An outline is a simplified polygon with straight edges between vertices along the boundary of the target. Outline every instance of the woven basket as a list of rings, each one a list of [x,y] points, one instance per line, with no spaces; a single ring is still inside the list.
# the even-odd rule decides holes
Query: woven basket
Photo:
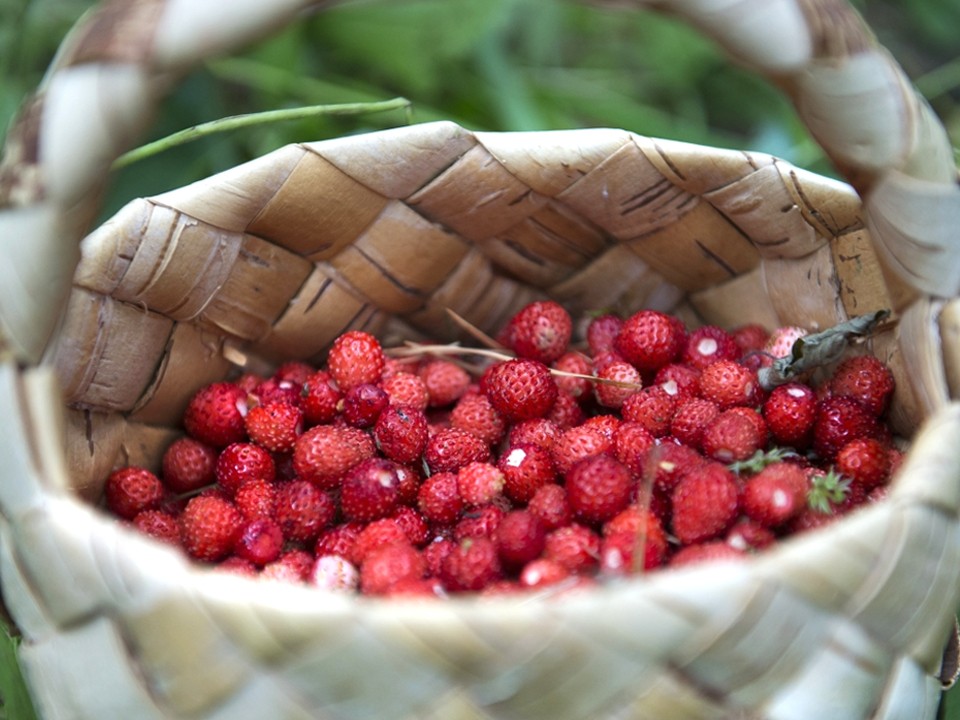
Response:
[[[944,649],[960,599],[960,407],[950,401],[960,392],[960,243],[960,189],[946,133],[848,5],[834,0],[666,3],[791,95],[801,116],[853,187],[808,173],[769,156],[649,139],[619,129],[492,134],[436,123],[284,149],[196,184],[129,205],[84,240],[110,160],[132,143],[164,89],[191,64],[291,20],[309,2],[243,0],[224,13],[213,2],[145,0],[109,2],[82,20],[12,131],[0,175],[0,240],[6,260],[0,285],[0,389],[6,410],[0,417],[0,573],[4,601],[24,637],[20,656],[38,709],[47,718],[716,718],[933,718],[941,697]],[[252,368],[291,358],[320,359],[332,338],[350,327],[391,334],[455,337],[446,308],[491,331],[523,303],[547,295],[573,309],[651,307],[675,312],[693,323],[826,326],[885,307],[894,321],[862,347],[890,363],[898,381],[891,421],[913,443],[888,500],[743,563],[664,571],[573,596],[405,601],[347,597],[200,570],[174,551],[131,533],[93,507],[109,469],[124,463],[156,464],[192,391],[243,363]]]

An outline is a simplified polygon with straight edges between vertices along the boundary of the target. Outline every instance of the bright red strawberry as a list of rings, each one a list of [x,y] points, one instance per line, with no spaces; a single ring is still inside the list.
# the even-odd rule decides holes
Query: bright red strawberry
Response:
[[[629,469],[634,475],[641,477],[646,469],[645,465],[650,448],[654,446],[656,441],[653,435],[641,424],[632,422],[623,422],[615,433],[613,451],[615,457]]]
[[[743,518],[735,523],[726,536],[726,542],[735,549],[744,552],[755,552],[771,546],[776,542],[777,536],[771,529],[749,519]],[[805,504],[799,513],[805,512]]]
[[[303,428],[302,411],[297,407],[286,402],[270,402],[265,405],[255,406],[248,411],[245,420],[247,434],[252,442],[275,454],[291,451]]]
[[[277,490],[273,482],[261,479],[252,479],[246,481],[238,488],[233,496],[233,502],[245,520],[250,521],[258,519],[274,519],[276,512]]]
[[[661,312],[652,310],[641,310],[625,320],[614,344],[617,352],[642,372],[653,373],[678,358],[685,342],[685,334],[676,320]]]
[[[508,433],[507,444],[511,447],[526,444],[534,444],[549,450],[561,435],[563,431],[552,421],[542,418],[519,422],[511,426]]]
[[[178,521],[172,514],[160,510],[146,509],[136,514],[132,521],[135,528],[141,532],[161,542],[179,547],[181,543]]]
[[[709,462],[703,455],[688,445],[671,442],[664,442],[651,448],[644,464],[645,468],[643,475],[645,479],[650,475],[653,489],[672,493],[681,477],[696,470]]]
[[[542,521],[534,514],[527,510],[514,510],[506,514],[499,523],[493,537],[501,563],[507,568],[520,568],[541,555],[545,545],[546,529]]]
[[[344,477],[340,487],[340,502],[342,513],[347,520],[366,522],[387,517],[393,513],[397,507],[399,478],[397,472],[397,465],[389,460],[374,457],[362,461],[349,470]]]
[[[417,375],[409,373],[399,373],[383,380],[380,386],[388,394],[389,404],[413,407],[421,411],[425,411],[429,404],[429,396],[426,385]]]
[[[773,388],[762,405],[762,413],[774,442],[786,446],[802,449],[808,447],[812,439],[813,426],[817,410],[817,398],[813,389],[804,383],[792,382]]]
[[[551,409],[545,417],[546,418],[562,429],[567,429],[581,424],[585,418],[583,408],[576,398],[566,393],[558,393],[556,399]]]
[[[544,525],[548,532],[570,524],[574,518],[567,497],[565,487],[555,484],[548,484],[538,488],[534,493],[527,506],[527,510],[534,514]]]
[[[890,456],[887,446],[878,440],[870,438],[864,438],[851,441],[843,446],[837,454],[835,464],[836,470],[842,475],[851,479],[851,481],[870,489],[884,484],[889,480],[890,466]]]
[[[720,413],[719,407],[714,401],[704,398],[694,398],[681,402],[678,406],[671,421],[670,428],[671,435],[683,444],[698,450],[702,447],[702,441],[704,430]]]
[[[259,519],[244,523],[234,548],[236,555],[260,567],[279,558],[283,547],[284,538],[280,527],[275,521],[267,519]]]
[[[506,420],[513,422],[545,416],[551,410],[558,395],[557,386],[547,366],[537,361],[522,359],[515,359],[494,365],[485,376],[484,390],[494,407]]]
[[[891,370],[883,362],[872,356],[864,355],[850,357],[842,361],[834,372],[829,382],[829,388],[832,395],[837,396],[851,397],[857,400],[873,414],[878,417],[884,414],[895,389],[895,381]]]
[[[449,360],[441,359],[436,359],[429,361],[420,368],[418,375],[427,389],[430,407],[446,407],[451,405],[463,396],[471,384],[471,378],[465,370]]]
[[[141,511],[158,508],[165,495],[164,485],[155,474],[144,468],[136,467],[126,467],[114,471],[108,476],[105,486],[105,497],[107,508],[118,517],[130,521]]]
[[[760,388],[756,371],[731,360],[719,360],[702,369],[699,381],[700,394],[705,398],[714,402],[722,409],[738,406],[754,406],[758,404]]]
[[[689,545],[680,549],[669,559],[668,566],[675,568],[700,564],[705,562],[722,561],[739,561],[746,558],[746,553],[723,541],[718,540],[708,542]]]
[[[488,504],[466,510],[453,529],[453,538],[458,541],[470,537],[480,537],[493,538],[496,530],[506,513],[505,509],[498,504],[488,503]]]
[[[228,501],[219,497],[202,495],[190,498],[180,517],[180,526],[182,545],[190,556],[203,562],[215,562],[224,558],[232,551],[242,529],[243,521],[239,511]]]
[[[338,407],[343,395],[330,374],[324,370],[318,370],[307,379],[302,387],[300,397],[300,406],[303,413],[304,423],[308,426],[327,423],[333,420],[338,411]]]
[[[568,312],[560,305],[553,301],[539,301],[528,304],[512,317],[507,326],[507,346],[515,352],[518,357],[537,361],[544,364],[549,364],[555,361],[566,352],[572,333],[572,320]]]
[[[609,455],[599,455],[579,461],[565,474],[565,484],[569,504],[576,519],[590,525],[598,525],[612,518],[627,507],[633,487],[632,477],[629,469],[623,464]]]
[[[316,540],[313,550],[316,557],[335,555],[342,557],[348,560],[354,556],[354,551],[359,535],[365,526],[361,523],[347,522],[340,523],[321,531]]]
[[[676,396],[669,394],[660,384],[645,387],[626,398],[621,408],[621,414],[624,421],[640,424],[654,437],[663,437],[669,434],[671,422],[678,405]]]
[[[806,505],[807,495],[807,482],[805,473],[798,465],[788,462],[779,462],[767,466],[746,481],[741,496],[741,507],[746,516],[765,528],[779,528],[801,513]]]
[[[722,412],[707,424],[703,432],[701,443],[703,454],[709,458],[727,464],[748,459],[762,447],[765,438],[760,435],[757,424],[733,409]]]
[[[176,440],[167,448],[162,458],[162,475],[164,484],[173,492],[178,494],[192,492],[215,482],[214,470],[217,460],[217,454],[215,449],[189,437],[183,437]]]
[[[248,396],[248,406],[252,408],[259,405],[264,405],[274,402],[282,402],[299,407],[302,394],[302,386],[298,386],[288,381],[282,381],[275,378],[270,378],[255,386]]]
[[[428,420],[423,412],[410,406],[390,405],[380,413],[373,430],[373,435],[382,454],[397,463],[408,464],[418,462],[426,447],[428,439]]]
[[[491,458],[490,449],[484,441],[470,433],[456,428],[443,428],[429,438],[424,453],[424,460],[432,473],[443,472],[455,472],[471,462],[478,461],[486,462]]]
[[[494,499],[501,496],[505,481],[504,474],[494,465],[487,462],[472,462],[458,469],[457,473],[459,494],[467,506],[480,506],[494,501]]]
[[[564,354],[554,362],[551,367],[556,371],[554,378],[559,391],[570,395],[582,403],[589,401],[592,395],[593,386],[591,380],[583,376],[590,376],[593,371],[593,367],[589,359],[580,352],[574,351]],[[572,375],[564,375],[568,372]]]
[[[693,330],[688,337],[681,358],[682,362],[701,370],[719,359],[735,361],[739,359],[741,351],[733,337],[720,327],[706,325]]]
[[[371,427],[376,421],[380,414],[389,404],[389,397],[379,386],[366,383],[362,383],[353,387],[344,394],[342,401],[342,412],[343,420],[349,425],[363,429]]]
[[[875,416],[861,404],[852,398],[839,396],[827,398],[818,404],[813,430],[813,450],[826,461],[832,462],[841,448],[852,440],[872,437],[876,439],[880,434],[880,426]]]
[[[401,580],[413,578],[418,579],[423,577],[426,572],[427,566],[422,554],[410,544],[401,542],[388,544],[377,549],[368,554],[360,568],[360,591],[367,595],[386,595],[394,585]]]
[[[437,524],[450,524],[456,521],[463,508],[463,502],[459,494],[457,477],[455,473],[449,472],[437,472],[426,478],[420,487],[417,504],[421,513],[429,522]]]
[[[351,468],[363,460],[374,456],[376,451],[373,439],[364,431],[347,426],[318,425],[304,432],[296,441],[293,452],[293,465],[297,475],[302,479],[310,481],[322,489],[332,489],[338,486],[341,478]]]
[[[494,445],[502,439],[506,431],[506,424],[501,416],[494,407],[487,396],[481,393],[466,393],[455,405],[450,415],[450,423],[452,427],[467,431],[484,441],[489,445]]]
[[[600,544],[600,538],[598,534],[585,526],[575,522],[549,532],[546,537],[543,557],[558,562],[574,574],[585,573],[595,570],[599,566]]]
[[[327,361],[327,370],[344,393],[354,386],[364,383],[376,384],[381,378],[385,363],[385,358],[380,343],[374,336],[362,331],[349,331],[337,337],[329,351]]]
[[[306,480],[295,480],[278,485],[277,492],[275,516],[285,539],[301,543],[313,543],[321,532],[332,525],[336,516],[336,504],[330,495]]]
[[[244,418],[247,412],[247,395],[239,386],[228,382],[218,382],[203,387],[193,395],[184,413],[183,421],[187,434],[199,441],[218,449],[233,443],[247,440]]]
[[[403,530],[411,544],[418,547],[423,546],[430,538],[430,529],[426,520],[420,512],[412,507],[404,505],[400,505],[395,511],[391,517]]]
[[[682,476],[672,494],[672,529],[675,536],[685,545],[699,543],[719,537],[733,524],[739,509],[739,491],[734,474],[720,463],[712,462]]]
[[[276,476],[276,468],[274,459],[268,451],[257,445],[250,443],[234,443],[223,449],[217,459],[215,470],[215,477],[220,486],[231,496],[235,494],[244,483],[251,480],[261,480],[269,483],[273,482]]]
[[[459,542],[444,559],[441,570],[441,576],[447,588],[453,591],[479,591],[489,584],[501,578],[502,571],[496,546],[491,539],[483,537],[470,537]]]
[[[329,555],[318,555],[309,575],[308,582],[312,585],[325,590],[334,591],[353,591],[359,587],[359,572],[355,566],[343,557],[335,554]]]
[[[670,395],[676,398],[678,405],[689,399],[700,396],[699,381],[701,371],[688,365],[677,363],[671,363],[661,367],[654,376],[653,384],[661,387]]]
[[[623,319],[616,315],[608,313],[592,318],[588,324],[586,332],[587,345],[591,356],[595,356],[614,349],[615,341],[623,326]]]
[[[601,571],[617,574],[628,573],[634,569],[635,551],[642,546],[644,557],[643,569],[650,570],[663,564],[669,552],[668,540],[662,524],[657,515],[633,504],[603,525],[602,531],[603,539],[611,542],[601,545]],[[618,567],[622,572],[617,572]]]
[[[568,429],[554,444],[550,450],[558,473],[565,474],[575,463],[584,458],[608,452],[613,449],[613,440],[605,435],[600,429],[581,426]]]
[[[608,364],[601,370],[597,372],[598,382],[595,383],[594,393],[598,403],[604,407],[618,409],[622,406],[627,398],[641,388],[642,382],[639,371],[626,361],[617,361]]]

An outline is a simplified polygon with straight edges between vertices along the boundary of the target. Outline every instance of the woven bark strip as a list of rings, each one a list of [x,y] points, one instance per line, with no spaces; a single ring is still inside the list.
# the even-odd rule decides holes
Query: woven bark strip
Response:
[[[225,51],[288,21],[312,2],[236,2],[229,12],[190,0],[112,0],[72,32],[48,80],[18,118],[0,168],[0,326],[3,465],[0,469],[0,573],[4,600],[23,634],[22,661],[43,718],[498,718],[560,717],[701,718],[934,718],[941,687],[941,657],[960,598],[960,433],[958,321],[960,189],[946,133],[857,15],[840,0],[768,0],[617,3],[673,11],[713,36],[737,58],[782,86],[853,188],[759,154],[640,137],[621,129],[541,133],[473,133],[448,122],[287,147],[188,187],[133,202],[79,243],[112,158],[131,143],[169,83],[201,58]],[[241,370],[265,369],[290,358],[322,361],[328,344],[347,328],[443,340],[463,337],[448,308],[490,333],[525,303],[555,297],[573,310],[654,308],[675,312],[689,323],[828,326],[881,309],[894,310],[890,323],[852,351],[873,353],[891,365],[898,383],[890,418],[912,444],[888,500],[744,563],[665,571],[578,594],[543,593],[523,598],[460,598],[430,603],[349,598],[206,571],[104,516],[95,506],[111,468],[130,463],[156,467],[195,388]]]

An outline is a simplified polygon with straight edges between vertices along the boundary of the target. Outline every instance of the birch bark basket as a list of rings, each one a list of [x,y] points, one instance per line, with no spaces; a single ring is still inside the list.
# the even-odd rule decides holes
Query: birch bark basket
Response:
[[[97,7],[68,35],[52,68],[8,136],[0,177],[0,387],[6,410],[0,417],[0,571],[3,599],[23,636],[21,657],[40,714],[48,718],[674,718],[934,718],[941,691],[942,659],[960,597],[960,356],[958,338],[960,188],[948,138],[933,113],[852,8],[837,0],[694,0],[616,4],[675,13],[716,39],[732,56],[778,84],[850,184],[837,183],[763,154],[702,147],[610,129],[533,133],[475,133],[445,121],[286,148],[187,187],[132,203],[90,233],[110,162],[139,138],[163,94],[193,63],[249,42],[317,4],[300,0],[238,1],[225,14],[217,4],[184,0],[116,0]],[[554,297],[573,310],[657,308],[699,323],[755,322],[821,329],[878,309],[891,309],[893,322],[861,347],[892,365],[898,383],[891,420],[912,444],[888,500],[746,562],[661,572],[576,595],[418,602],[345,597],[206,571],[109,519],[96,506],[106,474],[121,463],[156,464],[193,389],[227,375],[239,361],[267,366],[288,359],[321,360],[330,340],[351,327],[390,337],[421,332],[455,338],[447,307],[489,332],[527,301]]]

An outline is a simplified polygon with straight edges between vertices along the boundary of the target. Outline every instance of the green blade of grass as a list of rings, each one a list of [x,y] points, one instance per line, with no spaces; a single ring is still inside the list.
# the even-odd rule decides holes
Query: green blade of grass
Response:
[[[0,640],[0,699],[3,703],[0,707],[0,717],[4,720],[38,720],[22,675],[17,654],[18,639],[10,635],[7,627],[3,625]]]

